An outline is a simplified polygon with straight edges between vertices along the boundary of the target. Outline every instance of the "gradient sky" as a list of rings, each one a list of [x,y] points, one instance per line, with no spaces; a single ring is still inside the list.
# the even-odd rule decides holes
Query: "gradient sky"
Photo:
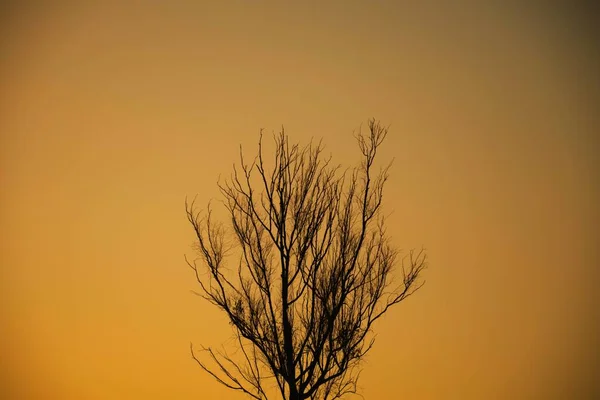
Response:
[[[218,197],[216,178],[229,173],[241,143],[252,156],[261,127],[270,132],[284,125],[292,140],[305,143],[312,137],[321,137],[336,161],[349,165],[359,160],[352,132],[372,116],[392,126],[380,160],[395,159],[384,208],[391,213],[388,229],[401,249],[425,246],[430,256],[425,288],[393,310],[376,327],[377,343],[365,362],[360,387],[365,399],[466,400],[497,399],[586,399],[599,385],[592,380],[599,370],[597,297],[599,204],[598,165],[598,48],[592,40],[593,19],[583,9],[495,6],[493,2],[345,2],[201,2],[86,2],[3,6],[0,28],[0,204],[1,320],[0,397],[8,399],[244,399],[205,376],[189,357],[189,343],[219,346],[230,338],[230,327],[219,313],[192,293],[196,283],[182,256],[192,255],[193,233],[184,216],[184,198],[198,194],[199,204]]]

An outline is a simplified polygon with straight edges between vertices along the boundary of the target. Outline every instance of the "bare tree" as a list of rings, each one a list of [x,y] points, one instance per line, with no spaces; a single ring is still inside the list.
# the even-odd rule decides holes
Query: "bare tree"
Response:
[[[186,205],[187,216],[195,231],[201,268],[194,262],[187,262],[195,272],[200,287],[199,294],[226,314],[235,331],[238,358],[203,347],[206,357],[201,361],[191,344],[192,356],[200,366],[222,384],[256,399],[268,399],[269,381],[286,400],[339,398],[349,393],[356,393],[360,362],[373,345],[372,324],[393,306],[405,299],[423,284],[419,278],[427,260],[424,251],[411,251],[398,263],[398,250],[389,243],[381,210],[385,182],[388,178],[389,165],[373,174],[375,156],[389,130],[373,119],[368,122],[369,134],[359,132],[356,137],[363,160],[358,167],[344,171],[322,156],[323,148],[321,142],[303,147],[290,145],[283,129],[275,138],[275,150],[272,168],[267,168],[261,136],[257,156],[250,164],[246,164],[240,147],[240,167],[235,166],[230,180],[219,185],[230,220],[233,234],[228,235],[224,225],[211,220],[210,203],[206,213],[197,212],[193,202]],[[234,248],[240,252],[234,268],[229,268],[224,261]],[[393,282],[392,273],[397,263],[401,272],[401,280]]]

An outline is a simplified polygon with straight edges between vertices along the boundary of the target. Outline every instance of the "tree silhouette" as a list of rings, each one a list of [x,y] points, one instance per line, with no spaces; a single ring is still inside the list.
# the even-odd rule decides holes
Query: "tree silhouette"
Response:
[[[270,387],[277,387],[282,398],[288,400],[339,398],[349,393],[356,393],[360,362],[373,345],[372,326],[392,306],[405,299],[423,284],[419,278],[427,260],[424,251],[411,251],[398,263],[398,250],[390,244],[381,211],[382,199],[390,165],[373,174],[373,166],[377,152],[389,130],[373,119],[368,122],[369,132],[355,135],[363,160],[357,168],[343,171],[322,156],[323,148],[321,142],[303,147],[290,144],[283,130],[275,137],[275,149],[272,168],[267,168],[261,132],[257,155],[250,165],[246,164],[240,147],[240,167],[234,167],[231,179],[219,185],[230,219],[233,234],[227,234],[224,225],[213,221],[210,203],[205,214],[197,211],[193,203],[186,202],[186,213],[197,237],[197,246],[202,268],[187,260],[199,283],[199,294],[226,314],[235,333],[238,360],[226,352],[201,347],[207,358],[201,360],[190,344],[192,355],[200,367],[222,384],[256,399],[267,399]],[[225,261],[235,249],[239,253],[234,268],[229,268]],[[392,272],[397,263],[401,272],[401,281],[393,282]]]

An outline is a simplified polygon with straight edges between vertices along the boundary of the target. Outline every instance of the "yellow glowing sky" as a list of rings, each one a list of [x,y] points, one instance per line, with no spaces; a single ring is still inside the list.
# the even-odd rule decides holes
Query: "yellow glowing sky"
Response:
[[[99,2],[3,7],[0,25],[0,206],[1,318],[0,397],[10,399],[243,399],[204,376],[188,355],[189,342],[218,346],[230,336],[229,326],[219,314],[191,293],[195,280],[182,255],[192,253],[193,235],[184,215],[183,198],[197,194],[201,204],[217,196],[216,178],[229,173],[240,143],[253,153],[259,129],[276,130],[283,124],[293,140],[306,143],[311,136],[321,137],[338,162],[353,163],[359,159],[351,132],[373,115],[392,127],[380,160],[395,159],[385,205],[390,231],[401,248],[426,246],[430,257],[426,286],[376,325],[377,341],[364,366],[360,392],[368,399],[583,399],[599,386],[592,381],[598,370],[598,313],[595,309],[598,273],[598,117],[598,56],[585,10],[462,4],[379,1],[375,2],[253,2]]]

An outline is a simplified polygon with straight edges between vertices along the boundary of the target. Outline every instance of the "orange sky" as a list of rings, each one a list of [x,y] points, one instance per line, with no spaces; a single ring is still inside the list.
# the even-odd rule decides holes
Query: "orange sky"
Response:
[[[380,160],[395,158],[386,198],[390,232],[401,248],[426,246],[430,259],[426,286],[376,325],[377,341],[364,366],[360,392],[368,399],[583,399],[599,386],[591,379],[598,370],[598,313],[595,309],[599,260],[597,238],[599,192],[597,152],[599,62],[585,10],[482,5],[447,3],[403,6],[398,2],[294,2],[294,7],[272,2],[127,2],[87,2],[83,5],[4,6],[0,28],[0,194],[1,328],[0,397],[10,399],[241,399],[203,374],[188,355],[189,342],[217,346],[227,341],[231,331],[222,316],[190,292],[196,282],[182,255],[192,253],[193,234],[185,218],[183,198],[197,194],[201,205],[218,196],[216,177],[228,174],[241,142],[253,154],[260,127],[272,131],[284,125],[292,140],[306,143],[311,136],[321,137],[336,161],[350,164],[359,160],[351,132],[373,115],[392,127]]]

